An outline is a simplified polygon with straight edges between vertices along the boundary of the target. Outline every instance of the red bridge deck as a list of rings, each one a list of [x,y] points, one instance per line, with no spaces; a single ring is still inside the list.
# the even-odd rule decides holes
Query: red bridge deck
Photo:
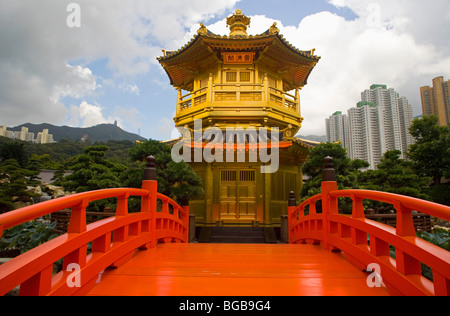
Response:
[[[365,296],[384,296],[389,294],[385,288],[369,288],[366,283],[368,274],[359,270],[343,258],[343,254],[323,250],[321,246],[304,245],[234,244],[197,244],[158,244],[156,248],[145,251],[138,251],[133,259],[117,269],[104,271],[100,276],[95,287],[87,294],[91,296],[256,296],[344,296],[348,295]]]

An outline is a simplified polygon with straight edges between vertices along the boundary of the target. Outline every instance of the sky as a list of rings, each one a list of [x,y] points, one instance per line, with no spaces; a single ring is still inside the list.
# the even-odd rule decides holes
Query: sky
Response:
[[[361,93],[373,84],[384,84],[408,98],[415,116],[421,115],[420,86],[431,85],[433,77],[444,76],[445,81],[450,79],[450,1],[446,0],[279,0],[94,0],[67,1],[63,0],[1,0],[0,8],[0,125],[15,126],[25,123],[46,123],[76,127],[88,127],[104,123],[117,123],[124,130],[157,140],[167,140],[178,136],[173,123],[177,94],[157,59],[162,54],[162,49],[177,50],[192,39],[203,22],[215,34],[227,35],[226,18],[238,9],[251,18],[250,34],[261,34],[275,22],[286,40],[300,50],[316,49],[315,54],[322,57],[300,93],[303,124],[300,135],[325,135],[325,119],[337,111],[345,112],[359,101]]]

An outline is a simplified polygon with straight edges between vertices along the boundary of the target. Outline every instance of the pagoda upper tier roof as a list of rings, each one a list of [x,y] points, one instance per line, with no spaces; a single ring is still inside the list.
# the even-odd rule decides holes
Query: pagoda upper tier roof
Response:
[[[164,56],[157,58],[168,74],[172,85],[178,88],[191,91],[193,88],[192,84],[194,80],[195,73],[198,73],[200,63],[204,65],[210,62],[222,62],[221,58],[221,53],[234,52],[251,52],[255,54],[254,60],[256,61],[264,59],[274,67],[278,73],[282,75],[288,89],[302,88],[307,82],[307,80],[312,70],[321,57],[314,55],[314,49],[306,51],[300,50],[288,42],[279,32],[275,24],[263,34],[255,35],[218,35],[211,32],[202,24],[196,35],[185,45],[176,51],[163,50]]]

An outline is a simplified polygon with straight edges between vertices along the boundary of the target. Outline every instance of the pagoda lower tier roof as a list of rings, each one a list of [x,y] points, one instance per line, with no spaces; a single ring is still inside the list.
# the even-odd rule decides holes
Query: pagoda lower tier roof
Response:
[[[294,143],[302,147],[309,148],[307,149],[312,149],[320,145],[322,143],[313,141],[297,138],[295,136],[293,139],[293,143]]]
[[[271,148],[275,146],[278,148],[288,148],[295,144],[306,149],[312,149],[320,145],[320,143],[302,139],[298,138],[293,138],[292,141],[286,141],[284,140],[272,145],[270,142],[266,144],[254,144],[250,143],[240,144],[232,144],[234,150],[257,150],[263,148]],[[204,148],[209,144],[206,142],[192,142],[188,146],[192,148]],[[171,147],[183,140],[182,139],[182,137],[161,142],[164,143]],[[226,142],[223,146],[223,151],[232,148],[227,146]],[[210,146],[214,146],[211,143]]]

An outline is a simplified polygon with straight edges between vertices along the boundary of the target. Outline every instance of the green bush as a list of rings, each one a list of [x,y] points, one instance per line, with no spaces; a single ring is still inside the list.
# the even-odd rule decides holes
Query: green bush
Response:
[[[450,185],[448,184],[442,184],[440,185],[435,185],[424,189],[424,192],[430,196],[430,201],[441,204],[445,205],[450,206]]]
[[[432,233],[426,232],[420,232],[416,235],[421,238],[427,241],[448,251],[450,251],[450,232],[444,229],[441,229],[437,228],[432,231]]]
[[[450,232],[444,229],[438,229],[433,229],[432,233],[427,232],[423,231],[417,233],[417,236],[435,245],[448,251],[450,251]],[[422,271],[423,276],[432,281],[433,281],[433,274],[431,268],[422,263],[421,265]]]
[[[53,231],[56,226],[56,222],[48,224],[38,221],[32,221],[14,227],[5,231],[0,241],[0,253],[7,253],[17,249],[20,253],[24,253],[54,238],[58,236]]]

